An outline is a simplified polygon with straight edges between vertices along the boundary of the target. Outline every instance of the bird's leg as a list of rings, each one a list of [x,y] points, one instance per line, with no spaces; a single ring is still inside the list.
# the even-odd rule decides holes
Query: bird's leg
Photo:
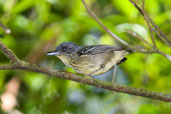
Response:
[[[115,81],[115,76],[116,78],[115,74],[116,76],[117,65],[114,65],[113,70],[113,76],[112,83],[116,82]]]

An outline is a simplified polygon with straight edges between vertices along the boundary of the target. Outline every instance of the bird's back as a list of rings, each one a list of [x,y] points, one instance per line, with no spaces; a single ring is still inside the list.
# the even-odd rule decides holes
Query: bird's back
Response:
[[[82,48],[76,53],[72,56],[71,63],[70,63],[73,68],[78,72],[82,74],[89,75],[94,76],[92,75],[97,75],[102,74],[106,72],[114,66],[114,65],[119,63],[124,57],[127,53],[128,52],[122,49],[118,49],[112,46],[104,45],[98,45],[96,46],[87,46],[83,48]]]

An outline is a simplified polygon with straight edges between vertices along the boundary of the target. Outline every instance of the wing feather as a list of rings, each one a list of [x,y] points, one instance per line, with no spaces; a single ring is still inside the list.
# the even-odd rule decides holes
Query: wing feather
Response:
[[[83,55],[92,55],[102,53],[111,52],[109,51],[114,51],[125,50],[123,49],[119,48],[121,49],[108,45],[95,45],[93,46],[87,46],[83,47],[79,50],[78,50],[77,54],[80,56]]]

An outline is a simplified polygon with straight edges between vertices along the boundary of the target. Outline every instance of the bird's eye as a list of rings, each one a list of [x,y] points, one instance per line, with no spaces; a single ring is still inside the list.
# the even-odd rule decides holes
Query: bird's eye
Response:
[[[62,49],[64,50],[62,51],[66,51],[67,49],[68,48],[64,46]]]

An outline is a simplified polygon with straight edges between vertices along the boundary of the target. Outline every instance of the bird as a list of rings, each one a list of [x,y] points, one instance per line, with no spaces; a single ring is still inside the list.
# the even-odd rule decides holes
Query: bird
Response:
[[[130,52],[129,51],[123,48],[117,48],[113,46],[109,45],[98,45],[82,46],[75,44],[77,43],[69,42],[64,42],[59,45],[58,45],[54,51],[47,52],[46,54],[49,55],[53,55],[59,58],[65,65],[70,67],[74,69],[77,72],[84,75],[89,76],[93,76],[103,74],[108,71],[112,68],[114,67],[113,81],[114,79],[117,66],[127,60],[128,59],[124,56],[126,55]]]

